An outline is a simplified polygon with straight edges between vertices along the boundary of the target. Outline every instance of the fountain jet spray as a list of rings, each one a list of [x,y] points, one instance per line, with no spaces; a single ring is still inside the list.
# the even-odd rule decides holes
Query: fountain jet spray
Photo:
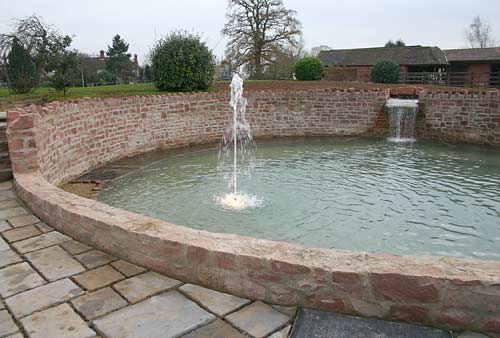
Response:
[[[225,144],[227,149],[232,143],[233,151],[232,176],[231,181],[232,193],[226,195],[218,199],[223,206],[233,209],[242,209],[256,205],[258,199],[254,196],[250,196],[238,193],[238,159],[239,153],[244,153],[244,146],[252,142],[250,126],[246,119],[246,109],[247,101],[243,96],[243,80],[238,74],[234,74],[230,85],[231,93],[231,99],[230,103],[233,113],[231,131],[231,141]]]

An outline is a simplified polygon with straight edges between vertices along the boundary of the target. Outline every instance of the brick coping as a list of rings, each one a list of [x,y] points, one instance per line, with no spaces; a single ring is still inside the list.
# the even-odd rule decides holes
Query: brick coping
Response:
[[[17,190],[20,196],[39,218],[74,238],[129,261],[184,281],[247,298],[283,305],[292,305],[350,314],[409,322],[459,330],[464,329],[500,333],[500,262],[440,257],[402,257],[390,255],[327,249],[310,249],[300,245],[194,230],[108,206],[97,201],[85,199],[59,189],[56,185],[91,169],[132,154],[162,147],[167,148],[218,139],[228,117],[227,92],[170,96],[155,96],[112,99],[85,99],[67,103],[52,103],[45,107],[34,106],[9,112],[9,140]],[[248,104],[257,116],[257,136],[294,136],[322,133],[326,135],[362,135],[372,125],[389,91],[301,91],[301,95],[277,93],[256,94]],[[136,138],[131,139],[126,127],[116,121],[122,115],[130,118]],[[466,94],[431,93],[428,97],[439,98],[459,96],[463,99]],[[487,94],[493,100],[490,109],[498,109],[498,94]],[[308,113],[301,113],[307,105]],[[84,128],[93,128],[96,134]]]

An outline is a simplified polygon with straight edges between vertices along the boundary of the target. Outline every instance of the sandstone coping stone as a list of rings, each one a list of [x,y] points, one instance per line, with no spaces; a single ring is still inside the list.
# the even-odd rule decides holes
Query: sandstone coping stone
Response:
[[[78,274],[86,270],[85,268],[62,248],[58,246],[54,246],[26,254],[25,256],[44,277],[51,281]]]
[[[92,338],[96,337],[95,332],[87,326],[87,325],[75,312],[68,304],[64,303],[55,307],[31,315],[20,320],[27,333],[30,338]]]
[[[25,215],[21,216],[13,217],[8,218],[8,222],[14,227],[22,227],[28,225],[32,225],[40,222],[40,220],[36,217],[32,215]]]
[[[195,329],[215,319],[215,317],[201,308],[195,303],[176,291],[171,291],[148,299],[139,303],[127,307],[100,318],[94,321],[94,326],[99,333],[106,337],[163,338],[173,338],[178,337]]]
[[[0,270],[0,296],[6,298],[13,295],[46,283],[45,282],[42,277],[34,270],[31,267],[28,263],[24,262],[19,264],[9,266]]]
[[[5,250],[1,252],[0,257],[0,268],[17,263],[22,261],[21,257],[20,257],[13,251],[9,249],[10,250]]]
[[[120,260],[115,262],[111,263],[112,266],[123,274],[127,277],[131,277],[143,272],[147,270],[146,269],[128,262],[123,260]]]
[[[0,337],[7,337],[7,335],[13,334],[19,331],[18,327],[15,323],[7,310],[0,310]]]
[[[145,298],[163,291],[174,288],[182,284],[182,282],[159,274],[151,271],[147,272],[125,280],[115,284],[114,287],[117,291],[131,303],[135,303]]]
[[[42,234],[40,230],[37,227],[33,226],[25,226],[21,227],[10,230],[4,232],[3,235],[6,240],[10,242],[14,242],[17,241],[36,236]]]
[[[86,320],[91,320],[104,315],[128,305],[127,301],[112,289],[109,287],[84,295],[73,300],[71,302],[77,311],[83,315]]]
[[[249,336],[244,335],[225,322],[219,319],[217,319],[211,323],[181,337],[184,338],[245,338]]]
[[[76,282],[87,290],[92,291],[111,284],[121,280],[125,277],[120,273],[111,267],[112,266],[107,265],[93,270],[88,271],[84,273],[73,277]]]
[[[267,336],[273,332],[279,330],[289,322],[291,318],[276,310],[272,307],[261,302],[256,302],[226,317],[226,320],[241,330],[247,332],[252,336],[258,338],[262,338]]]
[[[222,317],[242,307],[250,302],[250,300],[219,292],[201,287],[196,285],[187,284],[180,287],[179,290],[186,294],[189,297],[213,313],[220,317]]]
[[[46,308],[53,305],[67,301],[82,294],[84,292],[69,279],[63,279],[58,281],[43,285],[8,298],[6,302],[12,312],[16,318],[20,318],[32,314],[32,313]]]
[[[43,219],[55,225],[73,237],[142,266],[148,267],[173,277],[246,298],[252,298],[285,305],[299,305],[312,308],[356,314],[364,313],[382,318],[393,315],[388,309],[395,304],[408,304],[413,301],[422,301],[422,305],[436,306],[436,288],[440,294],[448,287],[448,281],[460,281],[463,292],[471,288],[472,282],[481,284],[488,288],[500,282],[500,262],[431,257],[418,258],[327,249],[309,249],[299,245],[259,240],[235,235],[215,234],[186,228],[110,207],[96,201],[87,200],[65,192],[48,183],[37,173],[16,175],[18,189],[23,199],[33,208],[43,214]],[[404,293],[397,287],[392,291],[383,289],[383,283],[373,297],[367,290],[372,290],[371,277],[382,281],[384,274],[401,281],[408,281],[418,289]],[[439,323],[435,317],[425,316],[425,323],[446,328],[465,329],[455,323]],[[475,312],[470,312],[477,320],[485,315],[479,307]],[[431,296],[421,293],[420,288],[431,291]],[[376,305],[381,303],[388,307],[377,309]],[[63,218],[52,218],[53,214],[61,214]],[[469,328],[479,330],[477,323]],[[269,265],[269,261],[283,262]]]
[[[107,264],[118,259],[104,252],[97,250],[92,250],[75,256],[75,258],[83,264],[86,268],[91,269]]]
[[[65,242],[71,240],[69,237],[59,232],[53,231],[51,232],[27,239],[14,243],[12,246],[21,253],[27,253],[45,248]]]

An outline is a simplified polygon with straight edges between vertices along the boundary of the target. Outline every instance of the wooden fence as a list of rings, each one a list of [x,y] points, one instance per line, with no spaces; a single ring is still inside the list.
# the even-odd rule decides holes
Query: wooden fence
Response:
[[[444,72],[440,73],[436,72],[420,72],[410,73],[406,72],[400,74],[400,83],[407,84],[441,85],[445,86],[466,87],[485,87],[500,88],[500,72],[492,73],[491,72],[485,73],[461,72]]]

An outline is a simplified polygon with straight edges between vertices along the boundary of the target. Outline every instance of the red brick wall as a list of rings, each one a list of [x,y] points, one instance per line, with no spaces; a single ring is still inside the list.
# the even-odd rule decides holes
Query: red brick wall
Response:
[[[434,138],[448,141],[490,144],[500,144],[500,94],[497,90],[483,93],[462,91],[455,92],[436,92],[430,93],[420,92],[420,110],[419,123],[417,126],[417,136],[424,138]]]
[[[297,305],[350,314],[383,318],[456,329],[467,329],[500,333],[500,262],[493,262],[447,258],[418,258],[325,249],[309,249],[299,245],[259,240],[240,236],[217,234],[185,228],[118,209],[65,192],[55,186],[96,167],[124,156],[158,147],[176,146],[219,139],[230,118],[229,95],[204,93],[170,96],[157,96],[109,99],[88,99],[10,111],[8,135],[10,152],[15,172],[16,186],[22,200],[44,221],[70,236],[133,262],[187,282],[199,284],[218,290],[282,305]],[[324,90],[291,92],[261,92],[248,94],[248,114],[255,136],[352,135],[383,134],[387,128],[380,118],[384,116],[383,105],[390,92],[386,90]],[[422,136],[453,140],[500,144],[500,116],[498,92],[482,94],[461,93],[429,93],[419,90],[422,106],[418,133]],[[410,94],[415,88],[404,88],[391,94]]]
[[[34,135],[33,147],[28,150],[36,159],[30,160],[27,154],[28,136],[22,135],[17,140],[11,132],[11,156],[18,159],[15,170],[20,171],[24,165],[29,171],[36,166],[51,183],[58,184],[79,175],[85,171],[121,157],[159,147],[181,146],[195,143],[219,140],[230,121],[229,94],[202,94],[136,97],[100,100],[96,99],[86,99],[73,103],[53,103],[46,107],[31,107],[9,113],[12,121],[19,115],[22,120],[12,124],[12,131],[26,124],[33,127],[30,132]],[[344,90],[322,90],[318,91],[252,93],[248,98],[247,114],[254,136],[357,135],[365,133],[373,123],[388,94],[384,91]]]

